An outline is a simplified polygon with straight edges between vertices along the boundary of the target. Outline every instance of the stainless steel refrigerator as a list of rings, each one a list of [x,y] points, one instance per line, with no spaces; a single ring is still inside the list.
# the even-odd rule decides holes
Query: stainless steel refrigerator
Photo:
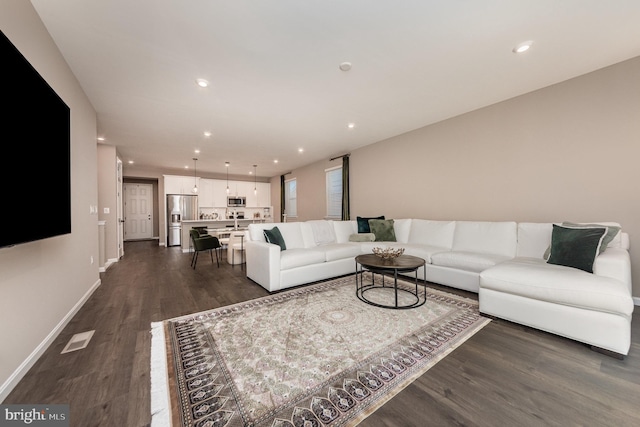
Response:
[[[197,195],[183,195],[169,194],[167,197],[168,246],[177,246],[181,245],[181,229],[182,221],[189,220],[196,220],[198,215],[198,202]]]

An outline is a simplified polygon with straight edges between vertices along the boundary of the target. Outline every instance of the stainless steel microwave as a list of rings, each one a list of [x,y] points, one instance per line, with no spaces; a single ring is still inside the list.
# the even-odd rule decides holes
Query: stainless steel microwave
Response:
[[[230,207],[245,207],[246,205],[246,197],[235,196],[235,197],[228,196],[227,202],[227,206]]]

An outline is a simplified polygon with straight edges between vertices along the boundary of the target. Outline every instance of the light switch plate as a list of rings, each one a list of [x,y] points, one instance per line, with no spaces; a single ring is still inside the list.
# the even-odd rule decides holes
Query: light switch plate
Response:
[[[103,209],[103,213],[105,214],[109,214],[110,212],[110,208],[106,207],[104,208]]]

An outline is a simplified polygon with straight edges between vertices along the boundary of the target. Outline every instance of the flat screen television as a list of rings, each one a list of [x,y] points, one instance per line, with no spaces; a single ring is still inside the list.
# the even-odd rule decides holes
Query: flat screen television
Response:
[[[0,68],[2,72],[0,101],[2,105],[0,133],[1,139],[2,160],[0,164],[0,248],[71,233],[71,189],[70,138],[70,109],[6,36],[0,30]]]

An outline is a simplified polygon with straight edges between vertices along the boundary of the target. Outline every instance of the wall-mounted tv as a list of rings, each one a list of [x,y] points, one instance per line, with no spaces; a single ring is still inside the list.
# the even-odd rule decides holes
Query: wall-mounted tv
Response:
[[[0,68],[2,72],[0,101],[2,105],[0,133],[0,149],[3,153],[0,165],[0,248],[71,233],[70,142],[70,109],[4,34],[0,30]]]

